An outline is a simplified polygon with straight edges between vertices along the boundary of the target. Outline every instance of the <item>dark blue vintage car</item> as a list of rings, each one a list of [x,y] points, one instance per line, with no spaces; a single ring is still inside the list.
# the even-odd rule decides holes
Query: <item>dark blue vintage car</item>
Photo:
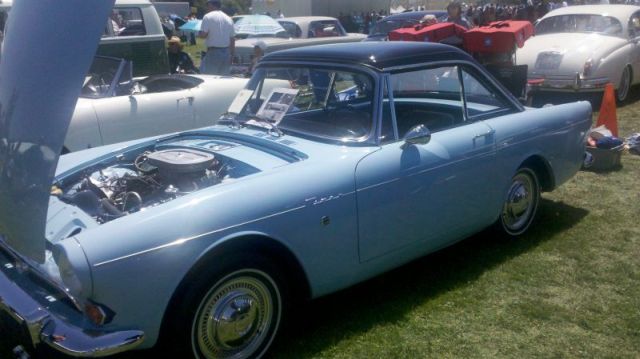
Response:
[[[370,30],[368,36],[364,41],[384,41],[388,40],[388,35],[390,32],[400,28],[413,27],[419,24],[426,15],[434,15],[439,22],[445,21],[447,17],[447,12],[442,10],[430,10],[428,11],[411,11],[390,15],[378,20]]]
[[[540,109],[526,109],[467,54],[446,45],[419,43],[363,43],[300,48],[267,55],[217,125],[197,130],[81,151],[59,157],[71,115],[112,3],[104,0],[69,0],[64,2],[21,0],[13,8],[0,65],[0,312],[3,319],[19,325],[24,331],[12,333],[17,344],[47,345],[71,356],[101,356],[138,348],[164,346],[180,358],[251,358],[265,355],[293,304],[342,289],[453,243],[492,225],[513,237],[524,233],[533,221],[542,191],[550,191],[572,177],[581,166],[586,133],[591,123],[591,105],[581,102]],[[60,43],[74,45],[72,53]]]

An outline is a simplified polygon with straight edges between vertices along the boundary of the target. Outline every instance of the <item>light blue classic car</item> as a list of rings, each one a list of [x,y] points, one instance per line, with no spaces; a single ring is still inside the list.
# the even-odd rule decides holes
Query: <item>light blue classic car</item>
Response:
[[[13,9],[0,66],[0,317],[23,328],[11,334],[17,344],[47,345],[72,356],[101,356],[138,348],[163,346],[180,358],[247,358],[265,355],[293,305],[352,285],[455,242],[492,225],[512,237],[524,233],[535,218],[541,191],[549,191],[571,178],[582,165],[586,132],[591,124],[591,106],[585,102],[527,110],[470,57],[456,48],[428,43],[362,43],[299,48],[267,55],[217,126],[172,135],[81,151],[58,158],[72,112],[111,4],[103,0],[71,0],[63,2],[22,0]],[[28,59],[37,59],[46,52],[48,66],[32,66]],[[72,55],[59,43],[74,44]]]

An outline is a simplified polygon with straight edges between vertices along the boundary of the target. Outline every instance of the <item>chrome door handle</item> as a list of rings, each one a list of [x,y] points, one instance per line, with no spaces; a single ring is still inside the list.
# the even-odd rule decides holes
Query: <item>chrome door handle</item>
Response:
[[[483,137],[487,137],[494,134],[495,132],[495,130],[491,129],[489,130],[488,130],[484,133],[480,134],[476,134],[473,138],[474,140]]]

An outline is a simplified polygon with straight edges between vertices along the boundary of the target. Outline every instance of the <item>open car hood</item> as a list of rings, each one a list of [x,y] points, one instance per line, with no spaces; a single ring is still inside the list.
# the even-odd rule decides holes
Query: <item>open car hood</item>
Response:
[[[21,0],[14,4],[8,22],[0,62],[0,235],[5,242],[21,255],[38,262],[45,262],[45,224],[50,190],[59,156],[73,111],[84,79],[97,48],[100,37],[115,0]]]

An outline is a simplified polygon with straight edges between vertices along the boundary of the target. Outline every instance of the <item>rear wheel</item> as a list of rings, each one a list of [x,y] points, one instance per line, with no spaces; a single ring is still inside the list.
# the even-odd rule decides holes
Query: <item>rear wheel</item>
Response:
[[[510,236],[517,236],[524,233],[529,227],[535,216],[539,202],[540,196],[540,189],[538,177],[534,171],[528,167],[524,167],[519,169],[512,178],[498,223],[498,228]]]
[[[181,357],[189,357],[205,359],[232,358],[236,359],[247,358],[259,358],[265,353],[273,341],[281,325],[284,304],[287,294],[281,271],[267,260],[259,256],[237,255],[243,259],[216,262],[216,268],[212,273],[200,276],[192,283],[188,287],[171,319],[168,338],[176,343],[171,343],[171,349],[178,352]]]
[[[629,66],[625,66],[621,78],[618,88],[616,92],[616,98],[618,102],[623,102],[628,96],[630,89],[632,80],[631,76],[632,76],[631,70]]]

